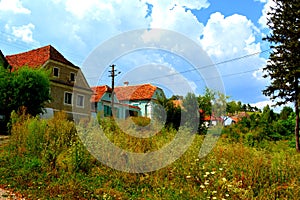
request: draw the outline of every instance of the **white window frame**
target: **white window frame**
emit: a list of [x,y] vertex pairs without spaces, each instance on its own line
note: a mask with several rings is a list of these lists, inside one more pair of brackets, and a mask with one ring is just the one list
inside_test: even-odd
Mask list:
[[[60,68],[58,67],[53,67],[53,76],[58,78],[60,75]],[[56,76],[54,72],[55,69],[59,70],[58,71],[58,75]]]
[[[84,108],[84,107],[85,103],[84,105],[85,101],[85,96],[81,94],[77,94],[76,103],[76,107]],[[81,97],[82,97],[82,105],[78,105],[78,98]]]
[[[64,94],[64,105],[67,105],[72,106],[73,102],[73,93],[71,92],[65,91]],[[66,102],[66,94],[71,94],[71,104],[67,103]]]

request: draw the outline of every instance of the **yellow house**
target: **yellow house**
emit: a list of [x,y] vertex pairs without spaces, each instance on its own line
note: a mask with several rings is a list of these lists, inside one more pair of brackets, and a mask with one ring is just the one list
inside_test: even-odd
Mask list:
[[51,84],[50,91],[52,100],[46,104],[46,109],[48,112],[52,112],[65,111],[68,115],[69,119],[77,120],[83,118],[90,118],[91,111],[90,104],[90,99],[92,92],[80,68],[69,61],[59,52],[52,46],[48,45],[40,48],[17,54],[6,56],[6,58],[13,71],[21,67],[26,66],[33,68],[44,68],[51,71],[50,84]]

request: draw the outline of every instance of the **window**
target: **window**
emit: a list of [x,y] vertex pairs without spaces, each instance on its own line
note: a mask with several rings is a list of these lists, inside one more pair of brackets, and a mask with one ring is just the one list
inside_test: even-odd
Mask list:
[[64,100],[64,104],[66,104],[71,105],[72,103],[72,93],[66,92],[65,91]]
[[53,76],[58,77],[59,77],[59,68],[55,67],[53,69]]
[[70,75],[70,81],[74,82],[75,80],[75,73],[71,72]]
[[76,103],[77,107],[84,107],[84,96],[82,95],[77,95],[77,105]]

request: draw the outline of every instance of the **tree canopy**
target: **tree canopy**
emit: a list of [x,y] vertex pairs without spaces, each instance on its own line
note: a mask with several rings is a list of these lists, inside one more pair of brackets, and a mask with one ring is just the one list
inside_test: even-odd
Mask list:
[[299,92],[300,64],[300,22],[299,18],[300,14],[300,0],[274,0],[275,6],[271,8],[267,25],[268,25],[272,32],[264,39],[270,42],[272,50],[267,65],[263,70],[268,73],[264,76],[270,78],[271,82],[262,93],[274,100],[276,99],[276,104],[279,105],[285,104],[292,101],[295,105],[296,121],[295,133],[296,139],[296,147],[298,151],[300,151],[299,138],[299,101],[300,97]]
[[23,67],[17,71],[11,72],[0,65],[0,114],[4,115],[7,121],[12,110],[18,111],[18,108],[25,107],[27,113],[34,116],[43,112],[44,107],[46,102],[50,100],[50,86],[49,73],[42,69],[31,69],[27,67]]

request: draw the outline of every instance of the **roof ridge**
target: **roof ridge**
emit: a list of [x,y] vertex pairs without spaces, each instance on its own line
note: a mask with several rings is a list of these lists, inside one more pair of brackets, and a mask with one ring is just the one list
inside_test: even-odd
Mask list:
[[51,60],[59,62],[77,68],[79,68],[72,63],[63,56],[56,48],[51,45],[46,45],[48,46],[45,46],[34,49],[28,51],[15,54],[6,56],[7,59],[9,63],[12,67],[23,67],[21,66],[27,65],[31,67],[36,67],[41,66],[47,62],[45,61]]

